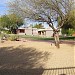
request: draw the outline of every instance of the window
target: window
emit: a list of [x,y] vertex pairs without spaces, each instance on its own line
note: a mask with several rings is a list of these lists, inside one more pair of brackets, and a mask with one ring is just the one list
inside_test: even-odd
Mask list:
[[25,30],[24,29],[20,29],[20,33],[24,33]]

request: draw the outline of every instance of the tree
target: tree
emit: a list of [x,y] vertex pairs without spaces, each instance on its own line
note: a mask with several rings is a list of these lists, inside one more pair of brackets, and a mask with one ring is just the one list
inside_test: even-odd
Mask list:
[[[55,45],[59,48],[59,31],[62,26],[63,26],[64,22],[68,20],[68,18],[67,14],[74,9],[74,0],[70,1],[72,0],[15,0],[12,4],[11,1],[9,6],[12,12],[17,13],[23,17],[26,18],[34,19],[40,21],[41,22],[45,22],[53,29],[55,41]],[[56,28],[54,27],[55,23],[56,21],[57,23],[58,24]],[[58,18],[60,18],[60,25],[58,22]]]
[[38,29],[42,28],[43,30],[44,26],[41,24],[43,23],[41,23],[34,25],[33,28],[37,28]]
[[11,33],[16,33],[16,29],[20,26],[23,25],[23,20],[18,16],[14,14],[8,14],[10,15],[5,15],[1,16],[0,21],[0,25],[2,28],[3,29],[7,28],[7,30],[8,28]]
[[0,26],[4,28],[5,27],[10,23],[9,21],[9,17],[8,19],[7,15],[4,15],[0,17]]
[[75,32],[75,10],[73,11],[71,11],[68,15],[68,20],[65,22],[64,23],[62,27],[62,33],[64,34],[73,35],[71,34]]

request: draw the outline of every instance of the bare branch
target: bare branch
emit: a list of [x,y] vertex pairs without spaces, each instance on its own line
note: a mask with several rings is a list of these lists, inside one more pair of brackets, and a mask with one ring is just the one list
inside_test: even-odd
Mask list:
[[10,4],[10,8],[12,9],[9,9],[13,11],[11,12],[15,12],[15,13],[20,15],[24,18],[28,18],[36,20],[43,22],[47,22],[47,25],[48,23],[50,27],[54,30],[55,29],[54,26],[54,22],[56,21],[59,22],[57,20],[58,16],[61,20],[60,19],[61,23],[62,24],[58,25],[58,26],[57,30],[58,29],[62,27],[64,22],[66,18],[66,16],[70,11],[71,10],[73,9],[73,3],[75,3],[70,0],[14,0],[14,2]]

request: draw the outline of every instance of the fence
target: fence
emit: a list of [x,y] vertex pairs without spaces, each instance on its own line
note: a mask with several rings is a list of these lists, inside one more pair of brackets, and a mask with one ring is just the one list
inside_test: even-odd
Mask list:
[[45,69],[42,75],[75,75],[75,67],[66,67],[64,68],[55,68],[49,69]]

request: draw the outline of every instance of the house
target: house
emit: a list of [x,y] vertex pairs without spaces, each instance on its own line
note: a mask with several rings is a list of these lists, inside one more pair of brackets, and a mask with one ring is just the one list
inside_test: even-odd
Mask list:
[[22,35],[38,35],[38,29],[36,28],[18,28],[17,33],[17,34]]
[[17,34],[22,35],[26,35],[39,36],[48,37],[52,37],[53,35],[53,30],[50,28],[40,29],[29,27],[20,27],[19,29],[18,27]]
[[44,29],[38,29],[38,35],[42,36],[51,37],[53,36],[53,30],[51,28],[48,28]]

